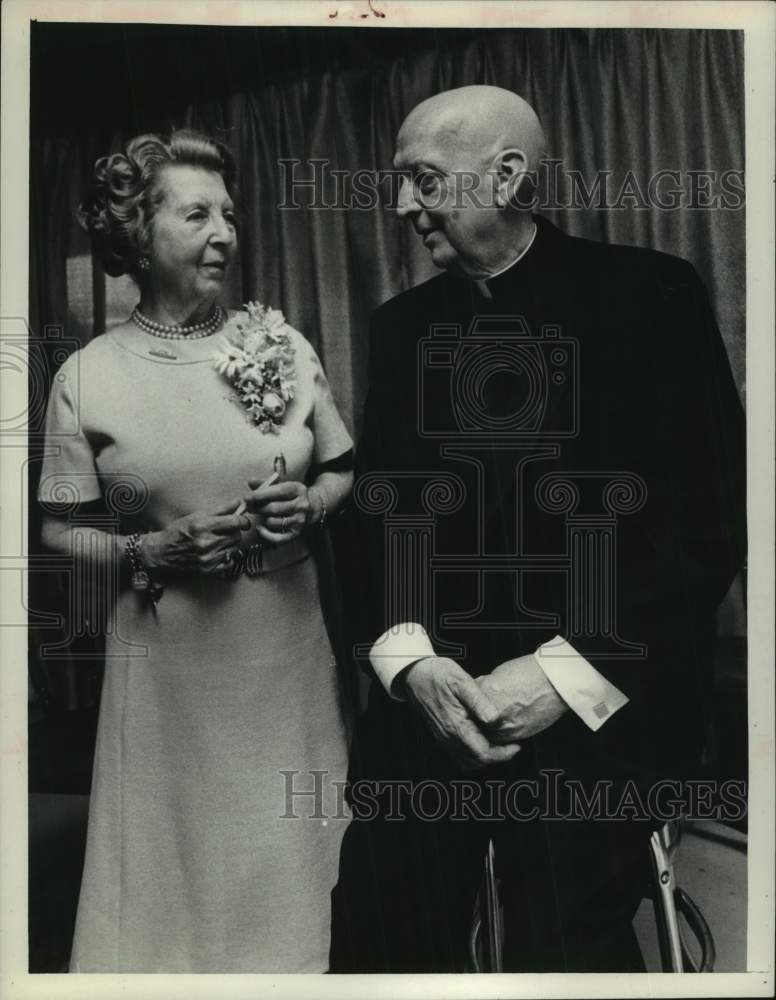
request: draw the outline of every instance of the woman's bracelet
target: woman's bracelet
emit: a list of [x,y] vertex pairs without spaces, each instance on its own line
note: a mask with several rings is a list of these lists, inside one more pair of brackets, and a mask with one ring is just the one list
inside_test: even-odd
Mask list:
[[150,572],[144,563],[142,556],[142,533],[133,531],[127,538],[125,544],[125,554],[130,567],[132,589],[140,593],[145,593],[155,608],[162,596],[165,588],[156,581],[154,581]]
[[323,528],[327,514],[327,508],[324,497],[318,488],[314,486],[308,487],[308,494],[314,492],[317,496],[320,502],[321,510],[321,515],[317,522],[315,522],[318,528]]

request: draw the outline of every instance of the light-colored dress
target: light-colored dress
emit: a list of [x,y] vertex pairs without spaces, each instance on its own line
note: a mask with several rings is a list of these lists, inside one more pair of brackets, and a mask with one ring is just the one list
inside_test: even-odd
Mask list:
[[[129,587],[120,591],[107,626],[105,675],[93,775],[87,849],[71,963],[71,971],[168,972],[322,972],[328,970],[330,892],[336,882],[339,845],[346,823],[340,785],[346,774],[346,740],[333,655],[321,613],[315,564],[305,541],[299,540],[268,552],[263,576],[230,580],[193,575],[169,579],[157,611]],[[337,457],[352,446],[315,353],[301,333],[290,331],[296,356],[297,390],[277,434],[264,434],[252,423],[211,360],[216,338],[167,342],[135,329],[100,336],[67,360],[53,382],[48,417],[48,449],[39,492],[43,501],[94,500],[106,495],[126,512],[120,530],[157,529],[195,510],[209,511],[246,493],[248,480],[270,476],[276,454],[285,455],[288,479],[303,481],[310,465]],[[136,513],[138,489],[147,499]]]

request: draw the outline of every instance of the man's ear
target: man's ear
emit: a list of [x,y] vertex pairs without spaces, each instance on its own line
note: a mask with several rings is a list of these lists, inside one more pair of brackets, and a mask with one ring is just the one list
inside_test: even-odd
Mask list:
[[525,153],[517,148],[508,148],[500,152],[497,157],[494,166],[496,177],[495,199],[497,207],[518,206],[519,202],[518,191],[523,181],[529,174],[528,159]]

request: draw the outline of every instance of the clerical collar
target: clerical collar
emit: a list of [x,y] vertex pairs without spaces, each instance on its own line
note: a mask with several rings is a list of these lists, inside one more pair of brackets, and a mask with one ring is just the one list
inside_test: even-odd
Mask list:
[[498,276],[507,272],[519,262],[528,252],[531,248],[535,240],[538,228],[535,222],[533,232],[527,244],[513,260],[503,268],[498,271],[491,274],[486,278],[473,280],[475,284],[483,297],[487,299],[492,299],[493,295],[487,283]]

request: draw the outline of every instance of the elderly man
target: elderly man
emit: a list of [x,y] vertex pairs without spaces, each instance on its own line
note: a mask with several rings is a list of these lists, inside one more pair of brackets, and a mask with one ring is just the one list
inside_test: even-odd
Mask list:
[[367,650],[374,683],[353,744],[350,795],[354,816],[343,844],[339,884],[333,894],[332,972],[451,972],[463,970],[486,844],[494,843],[503,904],[505,969],[529,971],[624,971],[644,968],[630,923],[643,893],[649,832],[663,819],[652,791],[694,773],[706,727],[713,614],[741,563],[745,536],[743,418],[726,355],[699,279],[689,263],[646,249],[609,246],[569,237],[529,211],[531,188],[546,146],[541,125],[531,107],[515,94],[493,87],[466,87],[435,95],[412,110],[399,131],[394,165],[406,174],[397,205],[443,273],[383,304],[372,318],[369,390],[357,458],[358,524],[350,615],[357,650]]

